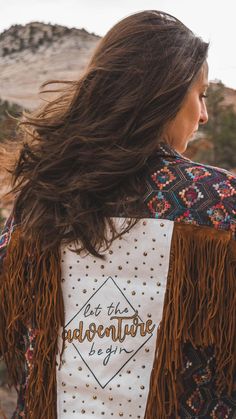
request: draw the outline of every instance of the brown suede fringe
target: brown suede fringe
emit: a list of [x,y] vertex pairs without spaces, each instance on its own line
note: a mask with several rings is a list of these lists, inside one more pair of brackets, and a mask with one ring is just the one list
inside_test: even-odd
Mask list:
[[0,339],[2,350],[7,352],[3,354],[12,380],[16,385],[22,375],[24,366],[24,347],[22,340],[23,328],[36,328],[36,334],[34,352],[25,394],[26,406],[25,417],[32,419],[53,419],[57,417],[56,398],[56,358],[58,351],[58,333],[60,326],[64,325],[64,310],[62,294],[60,283],[61,272],[60,267],[60,256],[59,249],[55,252],[49,251],[42,252],[38,242],[26,243],[22,240],[19,228],[13,233],[4,263],[5,278],[2,278],[1,298],[3,314],[1,321],[5,323],[0,325]]
[[[195,347],[207,347],[213,345],[215,349],[217,382],[219,392],[226,386],[230,394],[232,390],[233,380],[233,372],[235,368],[235,334],[236,318],[235,314],[236,260],[236,242],[232,240],[230,232],[220,231],[210,228],[176,223],[174,227],[171,248],[169,273],[162,320],[158,330],[156,353],[151,377],[150,388],[146,410],[145,419],[155,419],[178,418],[178,400],[182,390],[181,375],[183,368],[183,345],[188,341]],[[27,419],[57,419],[56,398],[56,359],[58,352],[58,335],[60,328],[64,323],[64,310],[61,286],[60,251],[41,251],[40,242],[26,243],[21,238],[20,229],[15,229],[4,262],[5,274],[1,281],[1,302],[3,314],[0,319],[0,346],[14,382],[19,382],[24,366],[24,351],[21,340],[24,327],[33,327],[37,330],[33,358],[26,390],[26,410],[25,414]]]
[[173,232],[168,280],[163,311],[163,318],[158,330],[156,352],[151,378],[149,395],[146,410],[145,419],[155,419],[178,418],[178,401],[182,390],[181,379],[181,371],[183,371],[183,347],[186,342],[191,342],[194,348],[214,346],[215,350],[217,385],[219,393],[226,386],[229,395],[232,391],[233,381],[233,373],[235,369],[236,350],[235,346],[236,340],[236,317],[235,313],[236,301],[236,243],[231,237],[230,232],[220,231],[210,228],[176,223]]

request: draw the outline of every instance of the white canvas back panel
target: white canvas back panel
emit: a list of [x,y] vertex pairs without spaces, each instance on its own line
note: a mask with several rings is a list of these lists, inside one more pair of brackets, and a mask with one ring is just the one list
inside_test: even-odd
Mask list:
[[[163,305],[169,264],[170,248],[174,222],[165,220],[143,219],[120,239],[115,240],[108,251],[105,261],[90,255],[82,257],[71,251],[75,247],[71,246],[62,248],[62,286],[65,305],[65,329],[63,333],[66,345],[61,368],[57,370],[57,406],[59,419],[69,419],[83,417],[87,419],[114,418],[144,418],[151,371],[154,359],[157,328],[162,317]],[[115,218],[119,225],[125,221],[121,218]]]

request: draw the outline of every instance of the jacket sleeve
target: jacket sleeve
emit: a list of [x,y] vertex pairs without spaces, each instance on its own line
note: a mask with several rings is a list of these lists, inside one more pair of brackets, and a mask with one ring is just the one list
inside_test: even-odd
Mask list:
[[13,231],[15,226],[14,219],[12,215],[10,215],[8,219],[6,221],[4,225],[3,229],[0,234],[0,266],[1,272],[3,267],[3,262],[6,252],[8,245],[10,241],[11,235]]
[[[2,301],[3,302],[2,292],[3,290],[4,272],[4,260],[11,237],[11,235],[14,230],[15,225],[13,216],[11,214],[8,219],[7,219],[3,228],[0,234],[0,328],[4,328],[5,320],[5,319]],[[0,341],[0,358],[3,354],[3,342]],[[1,332],[0,335],[1,337]]]

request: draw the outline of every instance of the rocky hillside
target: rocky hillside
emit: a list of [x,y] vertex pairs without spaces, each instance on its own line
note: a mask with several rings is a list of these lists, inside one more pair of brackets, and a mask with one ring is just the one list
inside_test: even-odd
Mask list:
[[26,25],[14,25],[7,30],[0,34],[0,98],[7,101],[17,103],[26,108],[30,109],[36,107],[39,103],[39,89],[41,84],[48,80],[62,79],[66,80],[77,79],[87,63],[94,49],[100,38],[94,34],[89,33],[83,29],[69,28],[62,26],[33,22]]
[[70,28],[59,25],[54,25],[37,22],[33,22],[23,26],[21,25],[14,25],[0,34],[0,58],[17,52],[21,52],[25,50],[29,50],[34,53],[42,46],[50,46],[53,42],[57,42],[65,37],[76,38],[80,41],[86,41],[93,37],[97,38],[94,34],[90,34],[84,29]]
[[232,105],[234,109],[235,113],[236,111],[236,90],[228,87],[225,87],[224,92],[224,103],[227,107],[227,105]]
[[[0,99],[19,104],[25,108],[32,109],[36,107],[40,103],[39,94],[40,87],[46,80],[68,80],[77,79],[85,67],[100,38],[93,33],[89,33],[84,29],[69,28],[59,25],[54,25],[37,22],[32,22],[25,25],[14,25],[0,34]],[[225,88],[225,104],[233,104],[236,112],[236,90],[229,88]]]

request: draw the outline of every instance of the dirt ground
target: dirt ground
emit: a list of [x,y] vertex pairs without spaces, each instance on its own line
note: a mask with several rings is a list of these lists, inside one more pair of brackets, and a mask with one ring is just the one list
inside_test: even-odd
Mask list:
[[13,390],[9,390],[8,388],[4,387],[0,387],[0,419],[10,419],[13,412],[15,408],[16,404],[16,392]]

